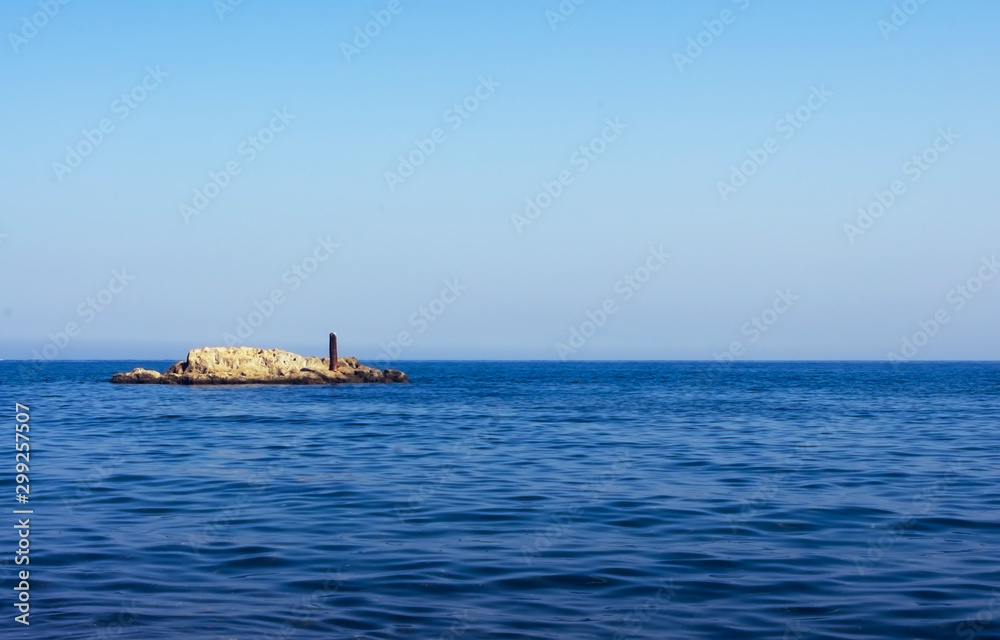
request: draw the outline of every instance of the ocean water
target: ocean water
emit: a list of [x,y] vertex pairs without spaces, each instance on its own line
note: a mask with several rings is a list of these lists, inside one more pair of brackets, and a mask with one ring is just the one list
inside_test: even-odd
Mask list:
[[[413,384],[318,387],[186,387],[110,385],[110,374],[140,365],[164,369],[170,362],[58,362],[25,371],[22,363],[0,362],[8,447],[0,473],[3,557],[0,637],[42,639],[466,638],[513,639],[735,638],[1000,639],[1000,364],[983,364],[769,363],[590,363],[400,362]],[[30,628],[14,622],[15,508],[30,508]],[[14,502],[14,402],[30,407],[30,500],[26,506]]]

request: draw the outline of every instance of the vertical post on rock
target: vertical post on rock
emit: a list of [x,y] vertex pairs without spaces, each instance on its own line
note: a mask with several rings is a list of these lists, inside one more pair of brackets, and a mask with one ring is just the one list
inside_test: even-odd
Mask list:
[[336,333],[329,333],[329,353],[330,361],[329,370],[336,370],[338,365],[338,359],[337,338]]

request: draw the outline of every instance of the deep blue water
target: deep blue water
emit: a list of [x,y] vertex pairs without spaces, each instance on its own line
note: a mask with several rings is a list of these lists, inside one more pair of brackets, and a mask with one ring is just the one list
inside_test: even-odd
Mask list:
[[709,363],[401,363],[414,382],[409,385],[208,388],[110,385],[110,374],[141,364],[164,369],[170,362],[52,363],[21,378],[18,363],[0,362],[7,445],[0,479],[4,559],[14,550],[14,402],[30,406],[31,626],[15,624],[13,577],[7,568],[0,597],[0,637],[41,639],[466,638],[785,638],[1000,638],[1000,364],[916,364],[899,368],[875,363],[744,363],[725,369]]

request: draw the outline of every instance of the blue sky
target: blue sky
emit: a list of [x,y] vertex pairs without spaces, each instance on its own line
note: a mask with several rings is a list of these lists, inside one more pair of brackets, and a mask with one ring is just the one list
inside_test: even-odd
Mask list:
[[[886,359],[891,352],[912,359],[1000,359],[1000,282],[989,262],[1000,250],[996,177],[1000,6],[985,1],[901,3],[883,2],[565,2],[533,0],[514,3],[414,2],[370,2],[214,3],[210,0],[146,3],[12,0],[0,7],[3,153],[0,157],[0,358],[181,358],[188,348],[234,342],[321,354],[332,329],[340,335],[341,351],[364,358],[699,359]],[[421,164],[402,182],[386,178],[410,155]],[[859,220],[859,211],[887,201],[881,216]],[[548,204],[526,215],[527,199]]]

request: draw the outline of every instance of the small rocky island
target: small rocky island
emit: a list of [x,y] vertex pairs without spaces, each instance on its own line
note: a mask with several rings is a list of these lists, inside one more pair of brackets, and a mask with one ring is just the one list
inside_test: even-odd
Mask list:
[[111,379],[111,383],[128,384],[226,385],[231,384],[301,384],[306,385],[352,383],[409,383],[407,375],[401,371],[393,369],[380,369],[363,365],[355,357],[337,358],[335,336],[331,335],[331,358],[304,356],[282,350],[245,347],[206,347],[190,351],[186,359],[171,366],[165,373],[139,368],[126,373],[115,374]]

